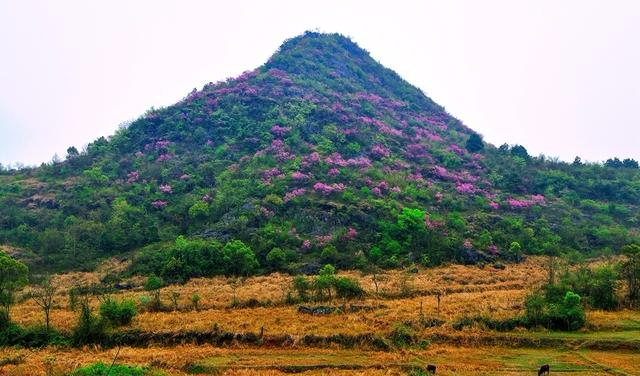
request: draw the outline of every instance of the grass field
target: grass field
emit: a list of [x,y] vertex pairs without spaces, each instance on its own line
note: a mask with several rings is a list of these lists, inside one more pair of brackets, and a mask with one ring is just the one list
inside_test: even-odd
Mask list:
[[[225,278],[200,278],[187,283],[163,288],[161,294],[165,303],[169,305],[169,292],[180,293],[178,311],[140,313],[126,330],[158,334],[171,340],[171,345],[156,340],[138,347],[121,347],[117,359],[118,363],[150,367],[170,375],[204,374],[243,375],[282,375],[295,372],[304,375],[409,375],[412,369],[429,363],[438,365],[438,375],[532,375],[541,364],[550,363],[553,373],[589,375],[640,375],[640,313],[636,311],[588,311],[588,327],[578,332],[570,333],[518,330],[502,334],[477,326],[455,331],[451,324],[461,316],[482,314],[497,318],[511,317],[522,313],[524,296],[545,278],[544,259],[532,257],[520,265],[508,265],[505,270],[457,265],[421,270],[413,275],[394,270],[382,276],[377,295],[371,277],[352,272],[346,274],[358,279],[367,290],[368,298],[356,303],[382,307],[366,312],[338,313],[317,316],[298,313],[297,306],[282,303],[291,284],[291,277],[277,274],[247,279],[234,290]],[[37,350],[6,348],[0,350],[0,360],[18,360],[0,367],[0,375],[61,375],[74,369],[98,361],[110,363],[118,350],[89,347],[81,349],[49,347]],[[309,343],[304,336],[387,336],[399,322],[408,324],[423,341],[422,346],[378,352],[360,342],[348,345],[338,342]],[[215,327],[228,332],[241,333],[264,331],[264,342],[248,344],[237,340],[217,346],[207,343],[198,345],[188,340],[189,336],[210,332]],[[70,331],[77,321],[77,313],[69,310],[66,289],[61,287],[52,314],[52,325],[63,331]],[[42,313],[32,300],[23,300],[12,309],[13,320],[25,325],[42,323]],[[55,277],[58,284],[67,287],[80,283],[98,282],[103,275],[99,273],[71,273]],[[253,308],[229,308],[234,296],[240,302],[254,298],[272,305]],[[116,293],[113,297],[139,300],[147,292],[137,289]],[[420,317],[441,319],[445,324],[433,327],[414,325]],[[194,292],[203,297],[200,311],[191,310],[189,299]],[[290,340],[278,343],[266,339],[287,336]],[[439,310],[435,293],[442,293]],[[132,281],[139,286],[144,282],[139,278]],[[409,296],[402,296],[401,291],[410,291]],[[341,305],[345,302],[333,301],[332,305]]]

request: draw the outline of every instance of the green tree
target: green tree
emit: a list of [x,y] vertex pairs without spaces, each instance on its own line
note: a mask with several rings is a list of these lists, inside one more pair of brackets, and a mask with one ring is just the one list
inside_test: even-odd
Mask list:
[[250,247],[249,247],[243,242],[239,240],[234,240],[225,244],[222,250],[223,259],[227,275],[244,276],[250,275],[260,266],[255,254]]
[[340,277],[335,280],[335,284],[336,296],[343,299],[351,299],[362,298],[365,294],[364,290],[363,290],[358,281],[347,277]]
[[622,264],[621,273],[627,285],[628,299],[631,304],[636,304],[640,299],[640,245],[636,244],[630,244],[622,247],[622,253],[627,256],[627,260]]
[[10,318],[10,307],[14,300],[14,295],[17,290],[25,286],[28,281],[28,269],[26,265],[21,262],[16,260],[0,250],[0,304],[1,310],[0,315],[2,315],[7,322]]
[[294,289],[298,295],[299,298],[303,301],[307,301],[308,299],[308,293],[311,286],[308,280],[308,279],[301,275],[299,275],[293,278],[293,285]]
[[476,133],[472,133],[468,139],[466,143],[466,149],[471,152],[475,153],[481,151],[484,147],[484,143],[482,138],[483,137]]
[[267,254],[266,259],[269,264],[273,269],[278,270],[282,269],[286,265],[287,259],[287,255],[285,251],[277,247],[275,247]]
[[332,298],[332,290],[334,286],[336,278],[336,269],[330,264],[325,264],[321,269],[319,273],[314,282],[314,287],[316,291],[316,296],[318,300],[324,300],[325,296],[325,292],[329,300],[333,299]]
[[151,306],[151,310],[159,310],[161,307],[160,293],[160,289],[165,285],[164,280],[160,277],[159,277],[152,273],[147,279],[144,285],[144,289],[150,292],[153,296],[153,301]]

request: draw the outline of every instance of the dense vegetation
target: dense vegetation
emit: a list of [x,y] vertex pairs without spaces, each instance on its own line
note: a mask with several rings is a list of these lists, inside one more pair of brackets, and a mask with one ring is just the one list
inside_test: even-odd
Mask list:
[[435,265],[445,262],[476,263],[501,259],[517,261],[525,254],[586,255],[617,252],[624,245],[639,241],[640,172],[636,160],[614,158],[602,164],[575,162],[570,164],[540,156],[530,156],[522,145],[494,147],[392,71],[377,63],[363,50],[344,36],[308,33],[285,42],[266,64],[235,79],[207,85],[171,107],[154,109],[108,138],[100,138],[80,152],[71,146],[64,161],[0,173],[0,244],[35,270],[90,269],[99,259],[135,251],[132,271],[173,280],[213,274],[246,275],[274,270],[296,273],[316,272],[328,262],[339,268],[394,267],[415,263]]

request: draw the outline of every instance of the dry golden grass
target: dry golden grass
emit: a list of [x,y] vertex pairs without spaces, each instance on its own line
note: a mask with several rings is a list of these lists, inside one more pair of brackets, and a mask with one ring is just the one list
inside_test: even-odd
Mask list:
[[[278,305],[274,307],[247,309],[227,309],[234,296],[234,290],[227,279],[222,277],[194,279],[183,285],[168,286],[162,289],[163,300],[169,305],[169,292],[176,292],[180,294],[179,302],[180,312],[142,313],[136,317],[132,326],[151,331],[173,331],[182,329],[207,330],[217,323],[227,330],[242,331],[257,330],[263,325],[270,333],[286,333],[294,335],[373,332],[387,329],[395,322],[416,319],[422,306],[423,315],[434,318],[437,314],[437,301],[434,292],[441,292],[440,317],[447,320],[463,315],[478,314],[488,314],[497,317],[511,316],[522,308],[522,299],[530,288],[544,279],[543,259],[531,257],[523,264],[510,265],[504,270],[484,267],[454,265],[422,270],[418,273],[408,275],[402,271],[389,271],[380,276],[379,289],[380,295],[399,294],[403,285],[410,285],[418,297],[395,299],[375,298],[375,287],[371,277],[354,272],[341,273],[359,280],[370,295],[363,303],[370,304],[384,304],[389,307],[371,312],[342,315],[338,321],[334,316],[311,316],[298,314],[295,306]],[[246,279],[235,290],[237,301],[244,301],[254,298],[263,301],[269,300],[277,304],[282,302],[290,288],[292,277],[276,273],[266,276],[259,276]],[[61,288],[55,300],[55,308],[52,313],[52,322],[55,327],[69,331],[75,323],[76,313],[69,311],[66,290]],[[14,307],[12,313],[13,319],[22,324],[29,325],[42,322],[42,315],[34,301],[26,300]],[[55,282],[60,286],[96,283],[101,279],[101,273],[69,273],[55,277]],[[116,297],[138,300],[147,293],[139,288],[137,290],[118,293]],[[202,298],[200,312],[188,311],[191,306],[190,297],[197,292]],[[106,273],[108,268],[102,268],[102,273]]]
[[[521,264],[509,266],[504,270],[485,267],[453,265],[421,270],[416,274],[407,274],[402,271],[389,271],[380,276],[378,297],[371,276],[364,276],[356,272],[340,273],[358,279],[370,296],[360,303],[372,305],[383,304],[387,307],[365,312],[313,316],[297,313],[297,307],[281,304],[290,288],[292,277],[278,273],[245,279],[235,290],[224,277],[194,279],[183,285],[172,285],[162,289],[163,302],[168,305],[170,292],[180,293],[178,312],[139,313],[130,327],[152,332],[173,332],[183,330],[209,331],[217,323],[222,329],[235,332],[258,331],[264,326],[266,335],[288,334],[296,338],[309,334],[323,335],[375,333],[381,335],[388,333],[396,323],[417,319],[421,313],[428,318],[438,317],[447,321],[444,326],[422,330],[422,335],[437,334],[455,334],[467,336],[471,341],[492,334],[480,328],[467,329],[462,333],[452,331],[451,322],[464,315],[485,314],[495,318],[512,317],[522,312],[524,295],[546,279],[545,258],[531,257]],[[502,347],[455,347],[451,345],[430,345],[427,350],[385,352],[308,348],[297,346],[290,348],[221,348],[210,345],[182,345],[173,347],[123,348],[118,359],[119,363],[154,367],[163,370],[169,375],[186,375],[186,365],[201,364],[223,367],[220,374],[241,376],[284,375],[281,365],[310,366],[302,375],[406,375],[406,368],[417,362],[439,364],[438,375],[529,375],[540,364],[548,362],[564,373],[586,375],[602,374],[602,367],[611,367],[630,374],[639,374],[639,354],[588,351],[578,353],[565,349],[510,349]],[[26,356],[24,365],[0,367],[0,375],[42,375],[52,368],[58,374],[98,361],[110,362],[116,349],[105,350],[89,347],[84,349],[62,349],[48,348],[32,352],[28,350],[0,349],[0,359],[22,353]],[[69,332],[77,321],[77,313],[68,310],[67,288],[75,285],[97,283],[107,273],[127,266],[112,259],[94,273],[72,273],[56,276],[55,281],[61,288],[55,298],[55,307],[52,313],[52,326]],[[607,331],[624,331],[633,336],[640,326],[640,313],[629,311],[612,312],[590,311],[587,316],[592,329]],[[30,325],[43,322],[41,310],[32,300],[23,300],[12,309],[12,318],[21,324]],[[234,295],[239,302],[254,298],[275,303],[270,307],[228,309]],[[139,299],[148,293],[141,288],[143,278],[135,278],[136,289],[115,294],[116,298]],[[197,292],[202,298],[200,312],[191,310],[190,297]],[[415,293],[412,297],[397,297],[404,285],[409,285]],[[361,368],[349,370],[334,368],[342,364],[355,364]],[[436,292],[441,292],[440,311],[437,306]],[[92,303],[96,308],[98,303],[95,298]]]
[[[184,345],[168,348],[157,347],[141,348],[121,348],[116,362],[132,365],[148,366],[174,376],[185,376],[190,365],[198,364],[205,367],[205,372],[213,374],[217,369],[221,375],[244,375],[251,376],[284,375],[283,367],[297,366],[308,370],[299,374],[307,375],[407,375],[407,369],[428,364],[437,364],[438,374],[474,376],[479,375],[533,375],[541,364],[550,363],[553,370],[564,374],[587,375],[620,374],[619,371],[637,375],[640,370],[637,360],[638,354],[585,351],[578,353],[570,351],[559,351],[552,349],[512,349],[501,347],[468,347],[434,346],[426,350],[388,352],[324,349],[298,349],[278,350],[264,349],[218,348],[208,345]],[[23,364],[2,368],[2,375],[40,376],[49,371],[54,375],[60,375],[73,369],[99,361],[110,363],[118,350],[110,349],[105,351],[91,348],[66,350],[57,350],[49,348],[33,352],[24,350],[0,351],[0,359],[20,352],[25,356]],[[344,370],[343,366],[350,366],[356,369]]]

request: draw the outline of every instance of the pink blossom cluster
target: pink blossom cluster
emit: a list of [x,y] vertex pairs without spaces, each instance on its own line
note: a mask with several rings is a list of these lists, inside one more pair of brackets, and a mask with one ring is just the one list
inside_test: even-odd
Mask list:
[[416,143],[407,145],[404,155],[408,158],[416,160],[427,158],[431,157],[430,156],[426,146],[421,144],[414,144]]
[[303,157],[301,161],[301,166],[305,168],[307,168],[314,164],[316,164],[320,162],[320,154],[317,152],[312,152],[312,153]]
[[275,212],[271,210],[270,209],[263,206],[262,205],[259,209],[262,215],[263,215],[266,217],[273,217],[275,214]]
[[414,127],[415,134],[415,138],[419,140],[426,138],[430,141],[434,142],[438,142],[443,141],[443,138],[439,135],[423,128]]
[[296,171],[292,173],[292,178],[295,180],[304,180],[309,179],[309,175],[303,173],[299,171]]
[[456,189],[458,193],[468,194],[472,194],[476,192],[476,188],[473,184],[467,183],[459,183],[456,185]]
[[283,200],[285,203],[292,200],[293,199],[304,194],[306,191],[306,189],[304,188],[298,188],[300,189],[295,189],[291,191],[286,193]]
[[401,193],[401,188],[397,186],[395,186],[391,188],[391,191],[395,193]]
[[305,250],[309,250],[311,248],[311,244],[310,240],[306,239],[305,239],[302,244],[302,249]]
[[273,68],[268,71],[268,74],[272,76],[273,77],[278,78],[282,84],[288,85],[292,84],[292,81],[287,74],[287,73],[281,70],[276,68]]
[[137,151],[135,154],[136,157],[140,157],[144,156],[144,153],[141,151]]
[[425,213],[425,224],[428,229],[433,229],[444,226],[443,225],[443,223],[439,221],[432,221],[428,213]]
[[340,175],[340,171],[337,168],[333,167],[328,171],[328,175],[334,177]]
[[383,122],[377,119],[375,119],[368,117],[359,117],[359,119],[363,122],[367,124],[375,125],[378,129],[380,132],[391,135],[398,136],[403,136],[403,132],[394,128],[392,128]]
[[282,137],[291,131],[291,127],[285,127],[278,125],[274,125],[273,127],[272,125],[271,131],[273,134],[279,137]]
[[170,154],[163,154],[158,157],[157,161],[162,162],[167,161],[172,159],[172,155]]
[[210,196],[211,195],[206,194],[204,195],[203,195],[201,199],[203,199],[201,200],[208,203],[212,200]]
[[374,104],[381,104],[384,100],[383,98],[375,94],[371,93],[361,92],[359,92],[354,95],[354,99],[359,100],[365,100],[370,102]]
[[371,151],[373,155],[379,158],[389,157],[390,153],[389,149],[383,145],[379,144],[377,144],[373,146]]
[[322,247],[327,244],[331,242],[333,240],[333,236],[332,234],[328,234],[326,235],[316,235],[315,238],[316,243],[317,247]]
[[260,150],[255,153],[255,156],[261,156],[268,152],[272,152],[275,153],[276,159],[281,162],[288,160],[295,159],[295,155],[289,152],[284,149],[284,142],[280,139],[276,139],[272,141],[270,146],[264,149]]
[[528,208],[534,205],[545,205],[545,197],[542,195],[532,195],[529,200],[521,200],[512,198],[506,199],[507,203],[511,208],[516,209]]
[[464,155],[465,151],[462,148],[455,144],[451,144],[446,150],[452,152],[461,156]]
[[179,179],[182,180],[188,180],[190,177],[190,175],[186,174],[184,174],[180,176]]
[[444,199],[444,194],[443,196],[442,192],[436,192],[435,195],[435,197],[438,202],[442,201],[443,197]]
[[358,235],[358,231],[354,228],[353,227],[349,227],[347,231],[343,236],[343,239],[348,240],[352,240]]
[[433,126],[434,126],[443,131],[445,131],[449,128],[445,121],[448,121],[448,117],[444,114],[440,114],[438,115],[423,116],[415,117],[414,120],[421,122],[425,122]]
[[167,206],[168,202],[163,200],[157,200],[150,203],[156,208],[165,208],[163,207]]
[[499,253],[499,249],[498,248],[495,244],[493,244],[488,247],[488,252],[492,255],[494,256],[498,254]]
[[318,182],[314,184],[313,189],[316,191],[321,193],[325,195],[328,195],[334,192],[340,192],[344,191],[345,187],[346,186],[342,183],[335,183],[330,185],[325,183],[319,182]]
[[489,207],[494,210],[497,210],[499,208],[499,204],[497,202],[493,201],[492,201],[489,203]]
[[171,185],[167,184],[161,184],[159,188],[161,192],[166,193],[172,193],[172,189]]
[[365,157],[361,157],[351,158],[347,160],[344,160],[340,153],[337,152],[332,154],[325,158],[325,162],[330,165],[340,166],[341,167],[350,166],[354,166],[364,168],[371,167],[371,161]]
[[139,180],[139,173],[136,169],[136,171],[132,171],[127,175],[128,179],[127,178],[127,183],[133,183]]
[[275,167],[263,171],[262,175],[262,179],[263,183],[268,184],[272,183],[271,182],[272,178],[283,179],[285,176],[279,168]]
[[473,247],[473,246],[470,240],[466,239],[463,244],[463,247],[467,249],[472,249]]

